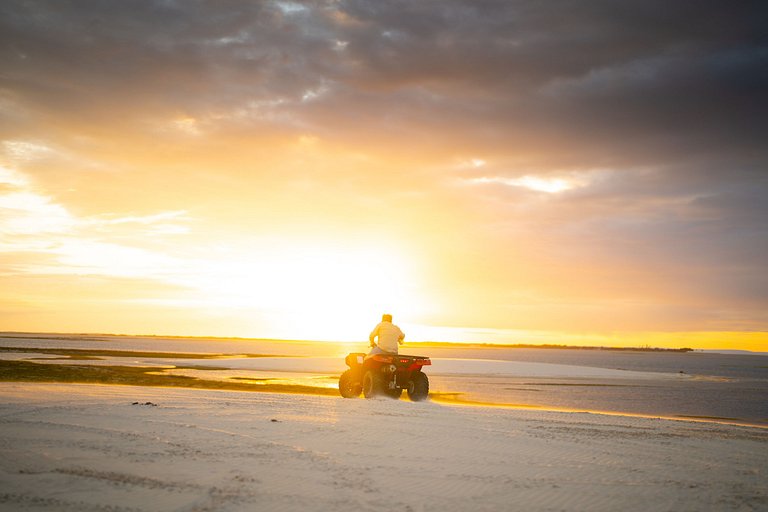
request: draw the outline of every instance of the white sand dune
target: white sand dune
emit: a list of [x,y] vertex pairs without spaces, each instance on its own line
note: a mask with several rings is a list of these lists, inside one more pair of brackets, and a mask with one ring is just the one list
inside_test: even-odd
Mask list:
[[478,407],[451,407],[437,404],[386,400],[348,400],[332,397],[120,386],[1,383],[0,388],[0,510],[113,511],[243,511],[262,510],[357,511],[573,510],[608,511],[765,510],[768,505],[768,490],[766,486],[768,431],[758,428],[577,413],[562,413]]

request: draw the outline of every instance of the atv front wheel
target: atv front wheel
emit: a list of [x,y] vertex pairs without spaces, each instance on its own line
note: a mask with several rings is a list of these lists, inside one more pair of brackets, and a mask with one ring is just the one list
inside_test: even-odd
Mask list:
[[421,401],[427,398],[429,393],[429,382],[427,376],[423,373],[419,371],[414,373],[408,387],[408,392],[409,398],[413,401]]
[[371,398],[377,395],[381,388],[380,377],[373,371],[369,370],[364,373],[362,389],[365,398]]
[[356,398],[360,395],[362,388],[358,381],[356,383],[352,370],[347,370],[339,377],[339,390],[342,397],[347,398]]

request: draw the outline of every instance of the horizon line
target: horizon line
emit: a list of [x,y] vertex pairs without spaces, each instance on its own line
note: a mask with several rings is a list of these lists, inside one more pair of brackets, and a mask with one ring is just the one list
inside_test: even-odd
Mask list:
[[[699,348],[685,347],[673,348],[654,346],[578,345],[543,343],[503,343],[487,342],[422,340],[420,341],[408,341],[407,344],[416,344],[424,346],[443,347],[514,348],[581,350],[640,351],[657,352],[732,352],[763,355],[768,355],[768,351],[760,351],[744,349],[722,348]],[[52,336],[73,337],[119,337],[206,340],[262,341],[269,342],[300,343],[333,343],[346,344],[365,343],[365,340],[355,341],[285,338],[230,336],[151,334],[106,333],[90,332],[71,332],[21,331],[0,331],[0,337],[26,339],[57,339]],[[721,331],[725,332],[754,332],[759,333],[763,331]]]

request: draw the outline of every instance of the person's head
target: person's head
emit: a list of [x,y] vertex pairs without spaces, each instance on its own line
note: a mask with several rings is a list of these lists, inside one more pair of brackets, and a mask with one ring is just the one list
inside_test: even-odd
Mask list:
[[382,317],[382,321],[387,322],[392,322],[392,315],[390,314],[383,314]]

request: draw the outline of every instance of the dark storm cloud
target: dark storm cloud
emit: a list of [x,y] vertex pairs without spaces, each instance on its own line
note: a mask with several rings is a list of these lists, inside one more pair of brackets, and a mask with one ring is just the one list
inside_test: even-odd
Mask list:
[[44,111],[56,115],[98,117],[163,115],[172,112],[202,112],[238,106],[253,100],[299,94],[310,84],[317,82],[312,62],[320,60],[314,39],[288,23],[279,9],[267,3],[221,2],[212,3],[190,2],[74,2],[11,2],[0,6],[3,92],[33,112]]
[[[125,105],[196,110],[230,107],[255,99],[281,97],[296,99],[325,81],[330,92],[317,103],[336,109],[349,101],[374,130],[380,123],[375,120],[394,102],[425,110],[440,124],[441,112],[460,111],[465,120],[463,134],[483,125],[499,131],[518,132],[520,120],[544,135],[561,138],[563,132],[583,145],[610,142],[614,131],[643,140],[658,130],[699,133],[710,124],[727,123],[729,138],[758,139],[765,131],[765,117],[753,115],[766,107],[764,90],[768,83],[766,39],[761,29],[768,21],[765,3],[683,2],[348,2],[89,2],[7,2],[0,6],[3,90],[36,106],[80,111],[107,110]],[[333,118],[320,108],[321,117],[307,119],[323,126],[335,125]],[[572,132],[581,125],[597,132],[598,140]],[[397,114],[403,122],[409,121],[407,108]],[[424,102],[423,89],[433,94],[431,102]],[[426,119],[414,121],[430,128]]]
[[[502,2],[378,3],[351,3],[346,10],[362,23],[346,35],[351,42],[350,51],[368,64],[363,66],[366,73],[383,83],[453,79],[457,82],[470,84],[478,97],[478,89],[516,94],[521,92],[508,86],[538,88],[559,80],[580,80],[599,70],[612,70],[661,58],[715,56],[722,50],[745,50],[764,47],[765,39],[761,34],[766,9],[758,4],[740,3],[736,6],[698,2],[676,2],[672,5],[660,2]],[[612,85],[620,86],[624,78],[619,76]]]

